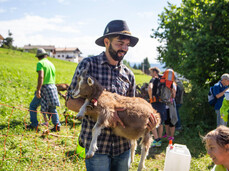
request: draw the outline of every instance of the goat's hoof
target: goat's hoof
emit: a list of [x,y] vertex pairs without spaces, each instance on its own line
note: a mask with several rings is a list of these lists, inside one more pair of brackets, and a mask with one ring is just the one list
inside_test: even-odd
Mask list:
[[92,151],[91,153],[87,153],[86,155],[86,159],[88,159],[94,156],[94,153]]

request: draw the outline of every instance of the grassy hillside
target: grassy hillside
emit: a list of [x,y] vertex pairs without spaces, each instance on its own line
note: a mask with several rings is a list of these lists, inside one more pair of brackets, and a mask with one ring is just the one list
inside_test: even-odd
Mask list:
[[[67,123],[63,112],[65,108],[63,99],[61,99],[61,105],[58,109],[62,125],[60,133],[55,133],[51,135],[42,135],[42,131],[46,128],[41,126],[41,131],[37,133],[25,130],[24,124],[29,122],[29,114],[28,109],[30,101],[32,100],[37,83],[37,74],[35,71],[38,60],[33,54],[19,52],[0,48],[0,170],[85,170],[84,160],[79,157],[76,153],[77,144],[76,144],[80,128],[80,121],[71,120],[71,122]],[[186,144],[192,155],[191,170],[200,171],[209,170],[212,166],[211,159],[207,156],[203,145],[199,137],[199,134],[205,134],[201,126],[194,129],[186,127],[180,134],[176,136],[175,143]],[[49,58],[54,64],[56,68],[56,73],[57,83],[70,83],[77,64],[60,60]],[[163,145],[159,148],[151,148],[146,163],[146,170],[163,170],[165,155],[165,149],[168,143],[168,140],[163,140]],[[134,70],[137,84],[141,84],[150,80],[149,76],[142,74],[142,72]],[[131,171],[136,170],[140,158],[139,154],[140,150],[138,147],[135,161],[132,165]],[[76,113],[69,111],[67,119],[71,118]],[[43,122],[41,114],[39,112],[38,117],[41,123]]]

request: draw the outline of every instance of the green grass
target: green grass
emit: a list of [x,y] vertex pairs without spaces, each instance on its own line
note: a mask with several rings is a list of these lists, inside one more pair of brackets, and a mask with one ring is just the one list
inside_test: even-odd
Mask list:
[[[68,124],[62,112],[65,110],[64,101],[65,100],[61,99],[61,105],[58,109],[62,125],[60,133],[55,133],[52,135],[42,135],[42,132],[45,128],[41,127],[42,131],[38,133],[34,131],[26,131],[24,124],[29,122],[29,114],[28,109],[36,88],[37,82],[36,64],[39,60],[33,56],[34,54],[19,52],[0,48],[0,170],[86,170],[84,160],[79,157],[76,153],[78,135],[80,130],[80,121],[71,120]],[[175,143],[184,144],[189,148],[192,156],[191,167],[190,171],[201,171],[210,170],[212,163],[210,157],[208,156],[199,136],[199,134],[204,135],[207,131],[205,128],[204,124],[195,128],[190,128],[184,124],[184,129],[180,134],[175,137]],[[77,64],[52,58],[49,58],[54,64],[56,68],[56,83],[70,83]],[[162,148],[151,148],[148,156],[146,160],[146,170],[163,170],[165,155],[165,149],[168,144],[167,140],[163,140]],[[136,78],[136,84],[142,84],[145,82],[149,82],[150,77],[137,70],[133,70]],[[132,164],[131,171],[137,170],[137,166],[140,159],[140,147],[138,147],[135,162]],[[38,117],[41,123],[43,122],[41,114],[39,112]],[[68,111],[69,117],[76,114],[74,112]],[[181,115],[185,115],[185,109],[181,108]]]
[[132,70],[134,73],[136,81],[136,85],[140,84],[141,86],[144,82],[145,84],[147,82],[148,84],[151,78],[151,76],[144,74],[141,70],[137,70],[133,69]]

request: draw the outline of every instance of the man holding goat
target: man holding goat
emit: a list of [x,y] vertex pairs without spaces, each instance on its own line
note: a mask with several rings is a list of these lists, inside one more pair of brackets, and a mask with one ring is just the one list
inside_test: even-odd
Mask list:
[[[77,67],[70,86],[68,90],[67,101],[66,106],[73,111],[78,111],[84,101],[83,99],[72,99],[71,93],[75,88],[77,84],[77,77],[82,70],[86,69],[89,75],[95,78],[106,90],[120,95],[132,97],[135,96],[135,80],[133,72],[125,66],[122,62],[123,59],[128,50],[129,46],[133,47],[138,43],[138,38],[131,35],[130,31],[125,21],[121,20],[114,20],[107,24],[103,36],[94,41],[97,45],[105,47],[105,51],[96,56],[85,58]],[[86,166],[87,170],[101,170],[105,171],[114,170],[124,171],[129,169],[130,163],[130,142],[125,138],[117,136],[113,133],[111,128],[103,128],[97,142],[98,149],[93,157],[89,159],[86,159]],[[82,126],[79,138],[79,142],[81,146],[85,147],[86,151],[88,150],[91,142],[92,134],[92,129],[96,123],[89,117],[85,116],[82,121]],[[156,125],[155,120],[152,116],[150,117],[148,126],[150,130]],[[114,124],[118,122],[125,127],[116,113],[114,120]],[[90,106],[96,105],[96,101],[92,101]]]

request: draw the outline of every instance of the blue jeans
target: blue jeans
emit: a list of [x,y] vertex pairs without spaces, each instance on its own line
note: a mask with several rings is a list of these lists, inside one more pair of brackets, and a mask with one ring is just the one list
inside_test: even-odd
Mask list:
[[[31,124],[33,127],[37,127],[38,126],[37,113],[37,109],[40,105],[41,101],[41,97],[39,100],[36,96],[36,93],[33,99],[30,104],[30,118]],[[59,121],[59,116],[56,109],[56,106],[49,106],[48,111],[46,112],[52,113],[56,113],[54,114],[48,114],[49,119],[51,116],[52,122],[55,126],[56,125],[60,126],[61,125]]]
[[217,127],[221,125],[227,126],[227,122],[226,122],[222,119],[220,114],[220,110],[215,110],[215,111],[217,115]]
[[[129,150],[123,153],[118,156],[114,156],[114,157],[104,154],[100,154],[96,153],[95,154],[92,158],[88,159],[86,159],[86,165],[87,171],[128,171],[129,169],[131,160],[130,155],[131,151]],[[86,148],[86,152],[88,151]]]

